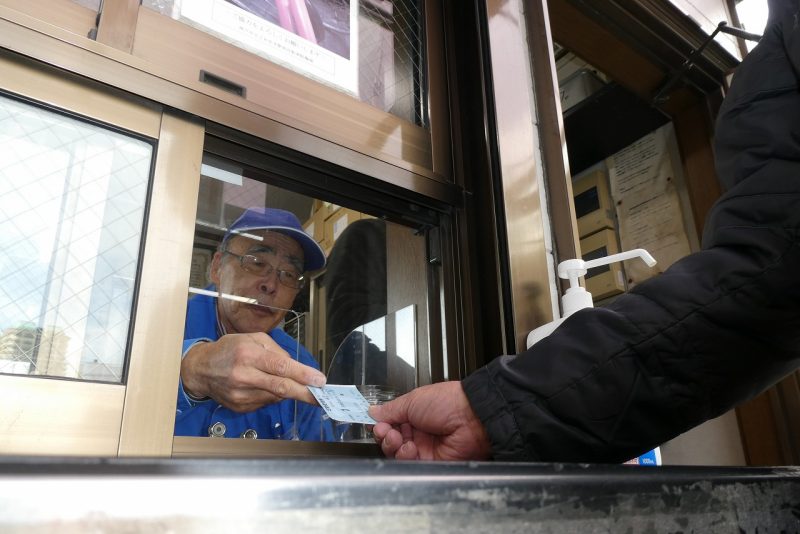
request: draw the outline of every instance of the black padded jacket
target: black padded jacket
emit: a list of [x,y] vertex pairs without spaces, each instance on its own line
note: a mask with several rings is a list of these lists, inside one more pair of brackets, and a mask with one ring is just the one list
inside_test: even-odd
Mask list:
[[518,356],[500,356],[461,382],[471,405],[490,436],[494,459],[542,461],[621,462],[644,452],[758,394],[800,365],[800,88],[800,32],[797,0],[770,0],[770,19],[763,39],[738,68],[715,125],[715,154],[717,171],[725,190],[706,220],[701,250],[675,263],[662,274],[641,284],[606,307],[581,310],[570,317],[552,334]]

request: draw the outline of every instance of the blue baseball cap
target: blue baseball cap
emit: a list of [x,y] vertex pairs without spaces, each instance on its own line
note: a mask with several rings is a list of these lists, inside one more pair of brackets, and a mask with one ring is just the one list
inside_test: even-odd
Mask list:
[[274,208],[256,207],[247,208],[230,226],[223,239],[223,243],[233,236],[253,230],[267,230],[280,233],[292,238],[300,245],[304,252],[304,271],[311,271],[319,269],[325,266],[326,260],[324,252],[317,242],[305,232],[298,218],[292,213],[288,211]]

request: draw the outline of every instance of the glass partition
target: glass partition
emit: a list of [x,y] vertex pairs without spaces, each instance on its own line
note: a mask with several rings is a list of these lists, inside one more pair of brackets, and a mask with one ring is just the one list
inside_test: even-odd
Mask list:
[[153,149],[151,143],[0,95],[0,307],[0,373],[57,377],[116,383],[123,381],[129,330]]
[[422,6],[419,0],[220,0],[143,0],[143,6],[193,26],[216,37],[292,70],[343,91],[364,102],[418,125],[427,126],[422,63]]
[[[407,392],[416,387],[416,367],[417,363],[416,344],[416,310],[413,304],[395,312],[376,319],[353,329],[341,342],[325,370],[329,384],[355,385],[370,404],[381,404]],[[372,441],[368,428],[362,424],[334,423],[334,440],[339,441]]]
[[353,329],[341,342],[329,363],[325,368],[329,383],[337,384],[358,385],[364,392],[370,391],[374,401],[389,400],[395,396],[408,392],[416,386],[416,339],[415,310],[413,304],[396,312],[376,319]]

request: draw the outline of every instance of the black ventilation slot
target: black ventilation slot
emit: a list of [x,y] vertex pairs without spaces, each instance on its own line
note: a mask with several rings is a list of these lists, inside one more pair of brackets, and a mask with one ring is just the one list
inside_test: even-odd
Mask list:
[[239,96],[245,99],[246,95],[246,87],[203,70],[201,70],[199,80],[204,83],[208,84],[222,90]]

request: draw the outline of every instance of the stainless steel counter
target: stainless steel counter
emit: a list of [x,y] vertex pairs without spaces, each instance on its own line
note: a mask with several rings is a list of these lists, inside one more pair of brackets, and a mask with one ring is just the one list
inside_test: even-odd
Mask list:
[[797,532],[800,528],[800,468],[701,468],[492,463],[403,463],[379,460],[336,459],[220,460],[104,460],[0,458],[0,532],[11,533],[266,532],[559,532]]

